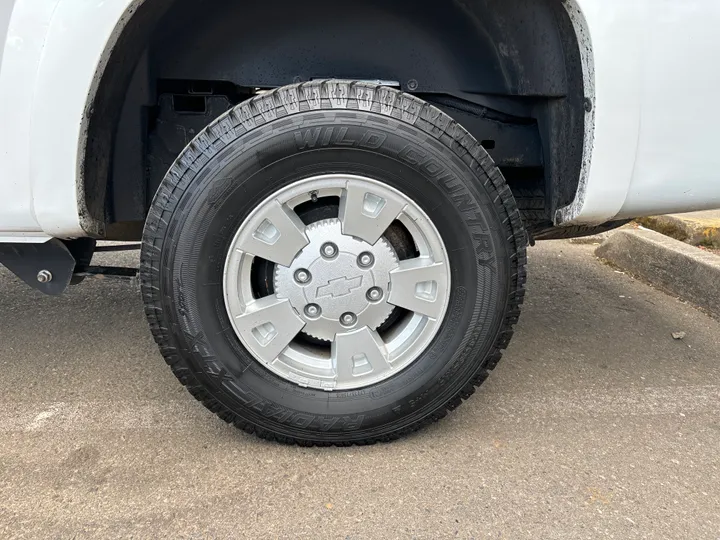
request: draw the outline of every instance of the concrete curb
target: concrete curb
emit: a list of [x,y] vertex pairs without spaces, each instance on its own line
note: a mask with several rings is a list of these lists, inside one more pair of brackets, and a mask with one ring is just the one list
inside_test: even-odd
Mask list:
[[640,229],[638,230],[621,230],[611,236],[595,250],[596,256],[650,283],[655,286],[707,310],[715,316],[720,318],[720,257],[673,239],[651,230]]
[[645,227],[693,245],[702,245],[720,249],[720,214],[717,210],[684,214],[675,214],[640,218],[635,220]]

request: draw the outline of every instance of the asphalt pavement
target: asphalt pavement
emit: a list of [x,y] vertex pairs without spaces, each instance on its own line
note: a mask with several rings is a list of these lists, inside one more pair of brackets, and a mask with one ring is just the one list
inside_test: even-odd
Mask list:
[[[267,443],[229,427],[193,400],[176,381],[158,353],[147,328],[136,285],[97,280],[86,282],[55,299],[33,292],[6,271],[0,270],[0,533],[2,538],[467,538],[720,538],[720,323],[695,308],[607,267],[593,256],[594,246],[561,241],[541,243],[531,249],[527,300],[513,342],[489,380],[467,402],[441,422],[399,442],[368,447],[310,449]],[[131,264],[137,254],[103,254],[105,264]],[[672,332],[686,332],[683,340],[673,340]]]

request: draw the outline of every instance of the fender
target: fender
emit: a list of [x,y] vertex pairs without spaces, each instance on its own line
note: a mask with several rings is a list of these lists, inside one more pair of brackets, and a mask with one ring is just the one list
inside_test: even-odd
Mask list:
[[41,0],[31,3],[17,0],[3,3],[0,14],[0,36],[4,36],[0,70],[0,116],[4,125],[0,132],[0,194],[0,242],[44,242],[50,238],[43,230],[35,214],[33,188],[30,178],[30,141],[32,100],[45,37],[43,29],[49,26],[53,12],[59,0]]
[[708,209],[720,207],[720,184],[716,178],[720,165],[716,128],[720,120],[720,109],[714,106],[716,90],[720,84],[720,71],[711,68],[720,50],[717,34],[720,12],[715,1],[678,2],[657,0],[607,1],[581,0],[582,12],[575,17],[576,32],[592,50],[592,55],[586,58],[586,80],[595,71],[595,86],[586,85],[594,94],[594,134],[586,133],[585,150],[587,168],[573,204],[557,213],[556,224],[597,224],[611,219],[620,220],[641,216]]
[[[68,238],[102,234],[102,223],[94,221],[85,207],[83,166],[87,145],[87,123],[99,82],[106,69],[113,47],[140,4],[157,0],[98,0],[83,2],[72,0],[15,0],[0,76],[0,115],[8,122],[0,135],[4,156],[0,163],[0,186],[3,192],[13,193],[12,201],[0,201],[1,226],[0,241],[45,241],[49,237]],[[559,211],[556,220],[559,224],[603,222],[612,219],[622,207],[629,189],[637,146],[640,114],[640,66],[642,59],[637,29],[647,8],[646,2],[624,2],[620,0],[567,0],[564,4],[574,22],[583,54],[586,94],[589,105],[584,144],[584,160],[580,187],[573,204]],[[29,39],[31,46],[16,47],[17,39]]]
[[620,211],[630,186],[638,142],[640,123],[642,56],[640,28],[645,24],[646,1],[630,2],[619,0],[580,0],[565,4],[573,23],[581,52],[586,102],[585,135],[581,176],[573,204],[558,210],[555,220],[557,225],[598,224],[611,220]]
[[0,191],[13,195],[0,200],[0,242],[43,242],[52,237],[69,238],[102,234],[102,224],[93,221],[84,205],[82,164],[86,145],[86,111],[93,98],[96,78],[104,72],[112,47],[140,0],[100,0],[81,2],[74,0],[15,0],[7,36],[0,75],[0,112],[5,128],[0,131],[0,147],[3,151],[0,167]]
[[[87,140],[86,122],[97,85],[97,77],[106,69],[110,51],[141,0],[110,0],[83,2],[72,0],[59,0],[45,39],[44,52],[38,73],[32,111],[33,124],[42,127],[32,130],[30,144],[34,156],[37,151],[37,159],[32,159],[30,173],[35,192],[35,211],[39,222],[45,232],[56,237],[99,235],[103,233],[102,224],[94,221],[86,208],[83,184],[84,176],[82,168]],[[54,190],[55,184],[62,189]]]

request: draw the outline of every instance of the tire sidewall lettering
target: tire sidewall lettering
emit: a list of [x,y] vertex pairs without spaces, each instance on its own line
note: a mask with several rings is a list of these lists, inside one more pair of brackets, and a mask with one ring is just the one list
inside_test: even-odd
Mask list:
[[[444,227],[441,233],[449,251],[465,252],[454,269],[450,304],[443,327],[425,355],[425,361],[396,376],[393,384],[382,384],[348,392],[332,392],[331,400],[339,405],[337,414],[319,414],[297,404],[328,401],[327,392],[305,389],[281,380],[257,364],[239,345],[223,312],[224,301],[204,304],[205,318],[201,317],[198,298],[207,292],[217,296],[218,284],[211,279],[192,285],[187,276],[198,269],[178,262],[164,275],[168,301],[165,311],[174,311],[173,335],[178,336],[178,346],[194,359],[194,375],[219,390],[215,397],[235,411],[233,402],[242,404],[251,423],[253,414],[274,422],[278,430],[293,429],[338,433],[372,428],[419,412],[441,393],[457,393],[457,377],[464,379],[476,370],[475,357],[485,356],[494,344],[498,317],[478,314],[477,304],[497,305],[502,299],[503,284],[495,279],[508,271],[500,223],[490,195],[482,188],[491,181],[467,155],[450,149],[466,148],[467,141],[454,140],[448,148],[418,130],[411,142],[401,142],[408,132],[407,125],[435,120],[434,135],[439,138],[446,131],[465,131],[441,114],[428,114],[426,104],[408,95],[397,101],[398,92],[380,87],[376,92],[361,92],[359,101],[352,86],[338,82],[329,98],[324,85],[299,85],[292,94],[272,93],[240,106],[203,132],[185,151],[167,177],[192,185],[202,178],[204,192],[180,193],[179,199],[196,198],[194,203],[173,201],[162,192],[160,196],[170,205],[183,209],[183,223],[170,226],[177,251],[186,254],[193,239],[207,247],[202,262],[215,277],[224,265],[227,244],[252,204],[228,209],[239,196],[262,200],[264,193],[256,189],[280,189],[281,183],[252,182],[217,173],[205,174],[208,165],[221,158],[231,164],[241,149],[246,156],[271,139],[276,145],[278,155],[257,152],[258,168],[272,166],[281,159],[294,160],[317,151],[329,152],[327,161],[334,164],[363,154],[383,156],[367,168],[367,173],[400,189],[399,183],[414,194],[414,200]],[[297,116],[293,125],[280,128],[277,121],[286,115],[324,108],[322,119]],[[473,259],[481,275],[476,282],[455,279]],[[261,396],[270,386],[288,397],[287,406]],[[393,170],[390,159],[402,164],[403,178],[383,178],[383,171]],[[477,288],[480,283],[494,283],[494,296],[485,296]],[[298,173],[310,175],[314,168],[299,159]],[[491,328],[479,331],[474,328],[482,315]],[[447,224],[454,221],[464,223],[464,233]],[[195,219],[191,214],[204,207],[204,219]],[[207,313],[215,312],[215,323],[207,325]],[[243,140],[243,135],[253,129],[253,142]],[[397,400],[410,386],[413,394]],[[413,184],[407,180],[408,171],[414,171]],[[333,111],[327,110],[326,100],[331,99]],[[382,123],[373,115],[386,115]]]

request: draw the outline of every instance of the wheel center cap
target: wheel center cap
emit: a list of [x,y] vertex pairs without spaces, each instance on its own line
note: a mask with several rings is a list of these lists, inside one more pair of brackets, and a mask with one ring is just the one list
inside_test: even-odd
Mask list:
[[397,267],[398,261],[393,249],[383,237],[374,245],[342,233],[340,220],[332,219],[318,222],[308,226],[306,232],[310,242],[297,256],[288,268],[277,264],[275,274],[275,291],[278,296],[288,298],[293,307],[306,323],[304,332],[319,339],[333,340],[336,334],[365,326],[375,329],[385,321],[394,307],[386,302],[390,280],[390,271]]
[[365,308],[367,303],[363,289],[368,289],[374,286],[374,277],[371,271],[359,268],[354,257],[350,254],[342,252],[333,260],[326,260],[319,256],[309,267],[314,282],[303,289],[307,303],[319,304],[326,317],[339,319],[343,312],[360,312]]

